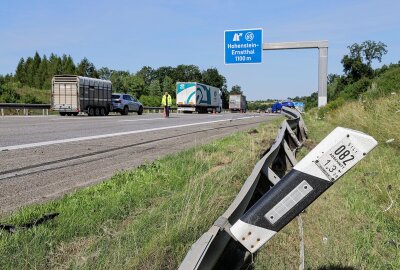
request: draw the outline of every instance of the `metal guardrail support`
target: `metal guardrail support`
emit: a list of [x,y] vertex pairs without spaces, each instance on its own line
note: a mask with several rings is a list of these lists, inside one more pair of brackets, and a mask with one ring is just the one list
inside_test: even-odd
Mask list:
[[[42,113],[43,115],[47,115],[49,114],[49,110],[52,106],[49,104],[33,104],[13,103],[0,103],[1,116],[5,116],[5,112],[4,109],[15,109],[19,112],[20,109],[24,110],[23,111],[23,115],[28,115],[30,109],[42,109]],[[158,107],[144,106],[144,110],[150,111],[154,113],[159,113],[159,112],[164,110],[164,107]],[[177,111],[177,108],[172,107],[174,108],[170,108],[171,111]]]
[[316,199],[339,178],[376,146],[377,142],[371,137],[360,132],[343,128],[337,128],[329,135],[303,159],[298,163],[295,157],[295,153],[307,137],[307,130],[300,114],[297,110],[284,107],[282,113],[290,118],[282,123],[275,141],[257,163],[235,199],[222,216],[194,243],[179,267],[180,270],[209,269],[245,269],[252,261],[253,255],[273,236]]
[[5,109],[16,109],[19,115],[19,110],[22,109],[23,111],[23,115],[29,115],[29,110],[32,109],[42,109],[42,114],[47,116],[50,108],[50,104],[32,104],[12,103],[0,103],[1,112],[1,116],[4,116],[5,114],[4,108]]
[[[160,113],[161,110],[161,113],[164,109],[164,107],[156,107],[144,106],[144,110],[146,110],[150,112],[156,113]],[[177,111],[177,108],[174,107],[170,108],[170,110],[171,112],[176,111]]]
[[32,104],[14,103],[0,103],[0,108],[8,108],[31,109],[50,109],[50,104]]

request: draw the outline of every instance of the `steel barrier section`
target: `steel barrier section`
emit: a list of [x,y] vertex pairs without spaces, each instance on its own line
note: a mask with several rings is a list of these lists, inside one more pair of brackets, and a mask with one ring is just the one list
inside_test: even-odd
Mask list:
[[[365,134],[352,130],[341,128],[336,129],[304,158],[298,163],[295,157],[296,152],[307,137],[307,130],[300,113],[294,109],[283,107],[282,113],[289,118],[282,123],[275,141],[256,164],[251,174],[247,179],[236,197],[225,213],[216,220],[209,230],[205,233],[194,243],[179,267],[180,270],[209,269],[243,269],[252,263],[254,256],[259,248],[303,210],[342,175],[368,153],[377,143],[373,138]],[[350,161],[340,173],[327,178],[333,167],[323,167],[315,164],[328,162],[328,154],[335,154],[335,152],[341,154],[346,153],[348,157],[354,156],[354,160]],[[348,149],[342,149],[344,144]]]
[[[0,103],[1,115],[4,116],[4,109],[22,109],[26,110],[33,109],[39,109],[48,110],[52,107],[51,106],[50,104],[33,104],[13,103]],[[153,110],[158,112],[165,109],[163,108],[165,107],[158,107],[144,106],[143,109],[146,110]],[[169,109],[172,111],[177,111],[177,107],[173,107]]]
[[[14,103],[0,103],[0,108],[17,108],[36,109],[50,109],[52,105],[48,104],[32,104]],[[145,106],[142,108],[152,110],[152,109],[156,110],[160,110],[165,108],[163,107],[155,107]],[[175,110],[178,108],[172,107],[171,110]]]

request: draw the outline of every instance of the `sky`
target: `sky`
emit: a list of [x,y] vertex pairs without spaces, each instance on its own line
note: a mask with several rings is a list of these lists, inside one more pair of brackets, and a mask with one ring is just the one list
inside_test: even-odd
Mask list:
[[176,66],[180,64],[195,64],[202,70],[213,67],[218,69],[227,79],[228,89],[235,85],[240,85],[248,100],[283,99],[290,97],[310,95],[318,89],[318,49],[263,51],[262,64],[246,64],[224,65],[224,30],[263,28],[263,42],[281,42],[327,40],[329,44],[328,55],[328,73],[343,74],[343,69],[340,60],[348,51],[347,46],[367,40],[381,41],[387,45],[388,54],[383,57],[382,63],[374,63],[373,67],[400,62],[400,1],[394,0],[337,0],[333,1],[321,0],[283,0],[277,1],[263,0],[241,1],[199,0],[187,1],[175,0],[164,1],[158,0],[115,0],[111,1],[43,0],[28,1],[16,0],[0,0],[0,74],[14,73],[19,60],[33,55],[37,50],[40,55],[54,53],[60,56],[64,54],[71,55],[76,64],[86,56],[97,68],[106,67],[117,70],[127,70],[134,73],[144,66],[155,68],[162,66]]

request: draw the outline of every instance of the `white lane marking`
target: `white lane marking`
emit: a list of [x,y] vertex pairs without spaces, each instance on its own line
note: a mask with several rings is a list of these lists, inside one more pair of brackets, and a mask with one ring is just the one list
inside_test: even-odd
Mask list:
[[100,135],[81,137],[66,139],[48,141],[42,142],[17,145],[10,146],[0,147],[0,151],[6,151],[22,149],[31,148],[50,145],[82,141],[107,138],[119,136],[135,134],[163,130],[178,128],[185,127],[200,125],[209,124],[221,122],[233,121],[246,119],[260,117],[258,116],[250,116],[246,117],[243,117],[230,119],[226,119],[211,121],[195,123],[178,125],[163,127],[153,128],[149,129],[139,130],[125,132],[113,133]]
[[[130,122],[143,121],[147,121],[158,120],[165,119],[165,117],[161,117],[163,118],[156,118],[140,119],[134,119],[128,120],[130,119],[122,120],[118,120],[118,122]],[[213,116],[209,116],[209,118],[220,117],[219,115],[211,115]],[[177,118],[181,118],[179,115]],[[194,117],[193,119],[195,119]]]
[[4,115],[6,116],[1,116],[0,119],[17,118],[42,118],[55,117],[59,117],[55,115]]
[[[121,117],[117,115],[112,115],[108,117],[65,117],[58,117],[54,119],[49,119],[53,121],[71,120],[75,120],[90,121],[88,120],[95,121],[109,121],[109,120],[121,122],[124,121],[139,121],[157,119],[165,119],[163,118],[151,118],[131,119],[127,119],[119,120],[117,119],[126,118],[123,116]],[[131,117],[126,117],[129,118]]]
[[129,122],[144,121],[150,121],[155,120],[166,119],[164,118],[152,118],[150,119],[143,119],[127,120],[120,120],[117,122]]
[[[52,119],[49,120],[56,121],[71,120],[86,120],[90,118],[86,118],[70,117],[60,118],[62,117],[58,118]],[[93,119],[95,118],[91,118],[89,119]]]

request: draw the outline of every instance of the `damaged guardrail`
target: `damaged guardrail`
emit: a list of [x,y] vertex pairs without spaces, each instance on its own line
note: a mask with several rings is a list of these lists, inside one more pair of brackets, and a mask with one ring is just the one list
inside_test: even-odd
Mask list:
[[201,236],[193,245],[182,262],[179,269],[239,269],[246,268],[252,261],[253,256],[262,246],[332,185],[338,179],[378,144],[372,137],[360,132],[338,127],[330,134],[305,157],[298,163],[295,157],[296,152],[307,137],[307,130],[300,114],[297,110],[284,107],[282,113],[290,118],[282,123],[275,141],[257,163],[235,199],[223,215],[218,218],[208,231]]

